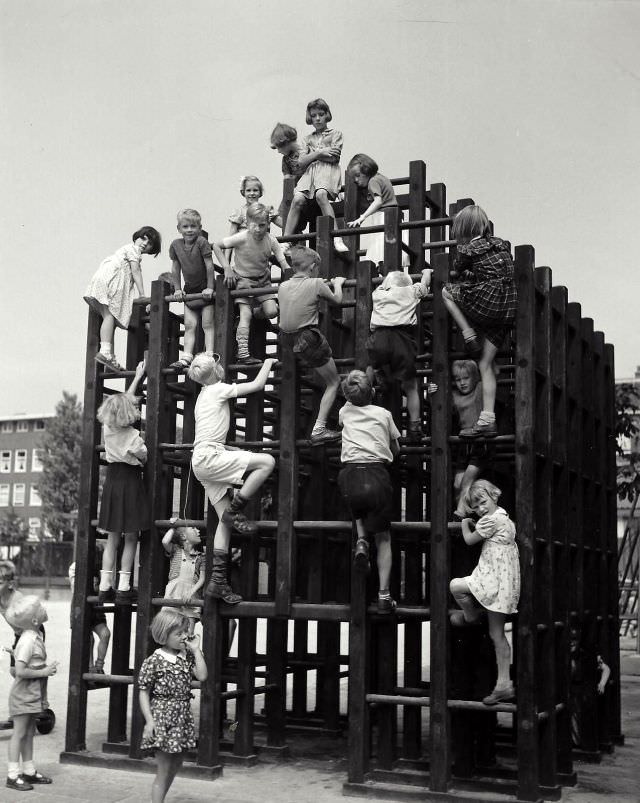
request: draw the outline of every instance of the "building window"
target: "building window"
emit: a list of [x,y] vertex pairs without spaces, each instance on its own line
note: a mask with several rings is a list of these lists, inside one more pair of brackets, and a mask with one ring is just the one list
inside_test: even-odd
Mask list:
[[36,517],[30,517],[28,520],[28,531],[29,538],[36,538],[39,536],[41,527],[41,522],[40,518]]
[[0,454],[0,473],[11,473],[11,460],[12,454],[11,450],[3,450]]
[[1,423],[0,431],[4,433],[9,433],[13,432],[13,422],[11,421],[5,421]]
[[26,487],[24,483],[16,483],[13,487],[13,506],[23,506],[25,501],[25,489]]
[[16,431],[19,432],[28,432],[29,430],[29,426],[28,421],[18,421],[16,427]]
[[35,421],[35,429],[36,431],[40,431],[45,429],[45,421],[40,419]]
[[0,507],[6,507],[9,505],[10,493],[10,484],[2,484],[0,487]]
[[30,491],[29,505],[34,507],[37,506],[41,506],[42,502],[37,486],[31,484]]
[[27,450],[20,449],[22,450],[16,450],[15,457],[15,472],[22,473],[26,472],[27,468]]
[[43,450],[35,447],[32,451],[32,465],[31,472],[42,472],[43,468],[41,459]]

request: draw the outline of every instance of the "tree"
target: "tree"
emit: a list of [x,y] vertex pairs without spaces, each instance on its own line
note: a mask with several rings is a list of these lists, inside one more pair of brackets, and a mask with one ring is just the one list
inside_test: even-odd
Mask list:
[[23,518],[16,514],[12,507],[0,515],[0,545],[5,546],[18,546],[23,544],[28,534],[28,530],[26,526]]
[[[640,452],[638,448],[638,437],[640,433],[640,386],[629,383],[622,383],[616,387],[616,425],[615,432],[617,440],[617,451],[619,458],[617,472],[617,490],[620,500],[628,499],[632,504],[640,492]],[[629,449],[624,449],[624,440],[630,445]]]
[[56,415],[46,423],[42,444],[42,461],[43,469],[38,488],[42,501],[42,517],[45,525],[54,537],[64,540],[73,540],[77,527],[79,482],[81,455],[82,423],[82,407],[76,395],[63,391],[63,397],[56,407]]

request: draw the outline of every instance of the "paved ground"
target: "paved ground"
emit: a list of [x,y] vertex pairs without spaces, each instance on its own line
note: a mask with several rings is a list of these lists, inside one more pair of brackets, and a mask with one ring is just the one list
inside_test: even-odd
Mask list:
[[[58,757],[64,746],[64,730],[69,643],[68,618],[68,600],[64,598],[49,602],[48,646],[50,657],[61,660],[60,672],[50,681],[50,702],[58,717],[56,727],[50,735],[36,737],[35,754],[39,767],[54,778],[53,786],[36,788],[32,793],[17,793],[0,786],[0,803],[30,800],[51,803],[138,803],[149,800],[151,776],[147,774],[59,764]],[[167,799],[168,803],[273,803],[331,803],[342,799],[342,785],[345,779],[344,758],[346,740],[340,739],[336,757],[328,761],[299,761],[292,759],[283,764],[260,764],[252,768],[226,767],[221,778],[213,782],[192,780],[178,777]],[[625,675],[623,685],[623,702],[625,745],[617,748],[614,754],[605,756],[600,765],[577,764],[579,786],[564,791],[563,800],[573,803],[638,803],[640,797],[640,660],[627,653],[624,663],[625,672],[638,672],[637,676]],[[91,712],[88,731],[88,747],[97,749],[106,730],[107,691],[99,690],[91,693]],[[9,681],[7,659],[0,661],[0,718],[6,715],[6,691]],[[3,730],[0,734],[0,767],[4,768],[4,758],[9,732]],[[11,635],[2,620],[0,626],[0,644],[7,644]]]

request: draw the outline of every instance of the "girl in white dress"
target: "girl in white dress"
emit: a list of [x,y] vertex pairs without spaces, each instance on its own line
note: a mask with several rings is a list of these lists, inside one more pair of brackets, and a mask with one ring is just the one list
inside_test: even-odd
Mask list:
[[462,532],[465,542],[470,545],[482,542],[482,551],[478,564],[470,576],[462,578],[454,578],[450,584],[450,590],[462,610],[452,611],[450,617],[452,625],[457,626],[475,623],[483,614],[476,602],[486,609],[490,636],[494,644],[498,674],[496,685],[492,693],[482,700],[488,706],[514,698],[514,689],[509,674],[511,655],[510,645],[505,635],[505,623],[507,615],[516,613],[520,590],[520,568],[515,526],[504,509],[496,504],[502,492],[493,484],[485,480],[478,480],[470,486],[465,503],[480,517],[477,522],[465,517],[462,522]]
[[129,324],[135,296],[134,286],[140,296],[145,295],[140,263],[143,254],[159,255],[161,248],[161,236],[157,230],[149,226],[144,226],[133,234],[131,243],[124,246],[103,261],[91,280],[84,296],[85,301],[103,318],[100,330],[100,349],[96,356],[96,360],[113,370],[122,370],[114,355],[114,335],[116,326],[126,329]]
[[[340,131],[328,128],[328,124],[332,119],[331,111],[325,100],[318,98],[307,103],[306,122],[314,127],[314,132],[304,138],[302,153],[315,156],[298,181],[285,227],[284,237],[295,233],[300,214],[307,201],[315,199],[323,214],[335,218],[331,201],[336,199],[341,187],[341,172],[339,164],[343,141],[343,136]],[[340,237],[333,239],[334,249],[339,252],[345,252],[349,250]],[[286,251],[291,244],[284,243]]]

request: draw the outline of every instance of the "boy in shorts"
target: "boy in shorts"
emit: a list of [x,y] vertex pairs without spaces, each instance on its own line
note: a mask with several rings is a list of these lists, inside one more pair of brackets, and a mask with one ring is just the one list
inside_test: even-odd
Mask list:
[[[177,228],[182,236],[171,243],[169,255],[172,260],[172,274],[176,300],[184,302],[184,352],[182,357],[168,367],[182,372],[191,364],[195,347],[196,331],[200,318],[204,334],[206,352],[214,354],[215,333],[214,326],[214,308],[210,301],[213,295],[215,282],[212,249],[221,265],[224,257],[216,246],[211,246],[203,234],[200,215],[196,210],[187,208],[179,211],[177,217],[178,223]],[[202,293],[203,299],[184,301],[185,295]],[[184,289],[181,283],[184,278]]]
[[[224,256],[225,283],[229,288],[248,289],[271,287],[270,257],[274,255],[283,272],[289,268],[280,245],[274,236],[269,233],[269,209],[261,203],[252,203],[246,209],[247,228],[221,240],[216,245],[222,249],[234,249],[234,265],[232,269]],[[277,298],[275,291],[264,295],[241,297],[235,299],[239,307],[239,322],[236,334],[238,363],[247,365],[260,364],[261,360],[250,355],[248,347],[252,315],[260,313],[264,317],[270,319],[276,318],[278,313]]]
[[325,386],[318,410],[318,415],[310,436],[311,444],[315,445],[339,439],[341,432],[328,429],[326,423],[337,394],[340,378],[328,342],[318,327],[319,317],[319,303],[322,298],[334,305],[341,305],[344,277],[334,277],[331,281],[333,292],[324,279],[318,278],[319,254],[308,247],[294,247],[289,252],[294,275],[286,281],[281,283],[278,292],[280,311],[279,331],[295,335],[293,350],[302,365],[316,370]]
[[[204,487],[209,502],[215,508],[219,521],[214,537],[212,574],[205,593],[228,604],[236,604],[243,598],[233,591],[228,581],[228,566],[231,530],[244,534],[253,534],[258,530],[255,522],[249,521],[243,511],[250,498],[256,494],[275,468],[275,461],[271,454],[250,452],[225,445],[230,422],[229,400],[259,391],[264,388],[275,359],[267,359],[254,379],[248,382],[227,384],[224,380],[224,370],[217,355],[211,356],[205,353],[196,355],[188,370],[188,378],[203,386],[195,403],[195,433],[192,460],[193,473]],[[229,491],[233,486],[241,486],[230,500]]]
[[342,448],[341,459],[343,466],[338,477],[339,488],[355,519],[357,534],[354,560],[357,568],[365,571],[369,570],[369,535],[375,534],[379,580],[378,613],[391,613],[396,605],[390,594],[389,583],[392,561],[390,534],[393,489],[387,468],[399,451],[398,439],[400,434],[389,411],[372,403],[374,390],[368,376],[362,371],[355,370],[350,372],[341,385],[347,402],[339,411],[339,421],[342,426]]
[[371,333],[366,343],[370,367],[367,372],[372,383],[375,371],[382,373],[386,380],[400,380],[407,399],[407,410],[409,419],[407,438],[418,443],[422,437],[421,414],[415,362],[417,354],[416,328],[417,320],[416,308],[429,291],[432,269],[423,269],[421,283],[414,284],[409,276],[401,271],[390,271],[372,295],[373,306],[370,323]]

